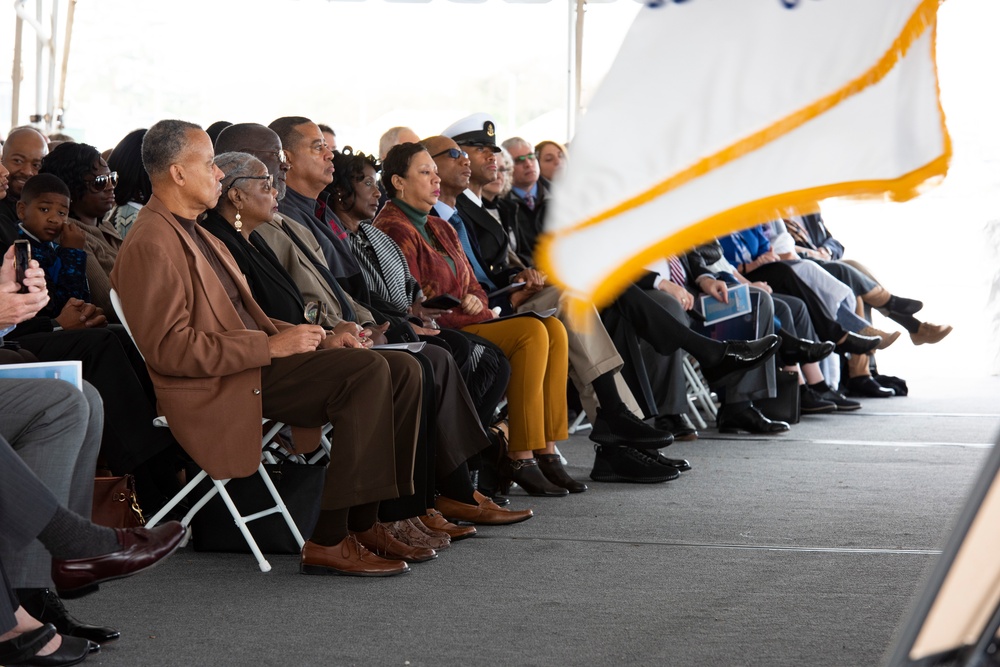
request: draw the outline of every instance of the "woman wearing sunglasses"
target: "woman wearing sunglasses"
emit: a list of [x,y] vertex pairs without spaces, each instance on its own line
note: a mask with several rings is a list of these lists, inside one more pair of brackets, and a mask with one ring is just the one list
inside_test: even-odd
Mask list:
[[91,302],[102,309],[109,320],[114,320],[114,310],[110,301],[111,286],[109,276],[122,243],[121,238],[112,224],[104,220],[105,216],[115,205],[115,187],[118,182],[117,172],[112,172],[96,148],[87,144],[77,143],[62,143],[43,158],[40,173],[50,173],[59,177],[70,189],[70,218],[76,221],[87,234],[85,249],[87,253],[87,278],[90,286]]
[[[446,497],[471,498],[474,493],[466,461],[489,445],[457,367],[445,350],[428,347],[417,356],[425,372],[424,405],[429,414],[423,419],[416,454],[414,477],[415,495],[380,502],[379,510],[378,540],[363,543],[365,547],[381,556],[417,562],[434,558],[436,550],[449,546],[451,540],[475,535],[476,529],[449,524],[433,512],[435,487]],[[314,323],[323,304],[304,303],[301,293],[263,237],[252,231],[272,219],[277,210],[277,194],[272,177],[259,159],[246,153],[229,152],[216,156],[215,163],[224,175],[221,182],[222,194],[215,209],[208,212],[202,226],[225,243],[247,281],[253,297],[269,317],[294,324]],[[478,515],[479,523],[504,524],[526,520],[532,516],[531,510],[515,512],[498,509]],[[404,354],[400,352],[375,350],[386,355]]]

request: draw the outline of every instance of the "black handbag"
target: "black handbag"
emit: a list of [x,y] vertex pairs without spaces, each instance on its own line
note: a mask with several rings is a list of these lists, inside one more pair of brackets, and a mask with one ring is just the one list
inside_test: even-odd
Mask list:
[[753,402],[768,419],[783,421],[793,425],[800,421],[799,373],[795,371],[778,370],[776,375],[777,393],[775,397]]
[[[327,466],[283,463],[263,464],[266,471],[305,540],[310,538],[318,519]],[[194,550],[208,552],[250,553],[250,549],[221,498],[216,495],[196,514],[192,521]],[[280,513],[276,513],[246,524],[263,554],[298,554],[301,550]],[[274,503],[258,473],[249,477],[231,480],[225,487],[240,514],[244,516],[268,509]],[[205,479],[192,497],[199,497],[210,489],[211,480]]]

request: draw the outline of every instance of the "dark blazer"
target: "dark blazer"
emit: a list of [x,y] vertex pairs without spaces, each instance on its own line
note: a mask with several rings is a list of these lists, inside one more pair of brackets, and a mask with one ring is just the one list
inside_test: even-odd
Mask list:
[[831,254],[831,260],[838,260],[843,258],[845,247],[831,235],[827,229],[819,213],[802,216],[803,225],[808,233],[812,242],[818,248],[826,248]]
[[210,211],[201,225],[226,245],[246,279],[254,299],[264,312],[270,317],[294,324],[305,324],[305,304],[301,293],[266,242],[256,231],[250,234],[249,241],[233,228],[231,224],[215,211]]
[[538,192],[534,209],[529,209],[526,202],[519,197],[512,191],[504,198],[513,207],[513,218],[509,224],[515,231],[518,246],[517,253],[529,265],[533,264],[533,257],[538,238],[543,232],[548,200],[548,189],[543,182],[539,181],[538,186]]

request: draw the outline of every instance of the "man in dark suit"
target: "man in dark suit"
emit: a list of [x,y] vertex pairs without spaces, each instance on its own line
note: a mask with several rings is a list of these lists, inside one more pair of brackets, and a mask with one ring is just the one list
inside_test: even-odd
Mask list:
[[45,137],[33,127],[20,127],[11,131],[3,145],[0,162],[9,173],[6,197],[0,201],[0,250],[5,249],[17,238],[18,218],[16,208],[23,187],[29,178],[38,174],[42,160],[48,152],[48,146]]

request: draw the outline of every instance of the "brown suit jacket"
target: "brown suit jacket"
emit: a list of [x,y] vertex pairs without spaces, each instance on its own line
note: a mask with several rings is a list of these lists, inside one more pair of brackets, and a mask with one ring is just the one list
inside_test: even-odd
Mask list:
[[225,245],[198,225],[195,230],[215,252],[237,285],[245,305],[260,331],[246,329],[211,265],[164,203],[154,195],[138,215],[119,252],[110,280],[121,299],[124,315],[149,369],[161,413],[167,417],[173,435],[198,464],[214,478],[246,477],[255,471],[260,461],[262,403],[260,368],[271,364],[267,338],[291,324],[269,319],[255,303],[241,273]]

